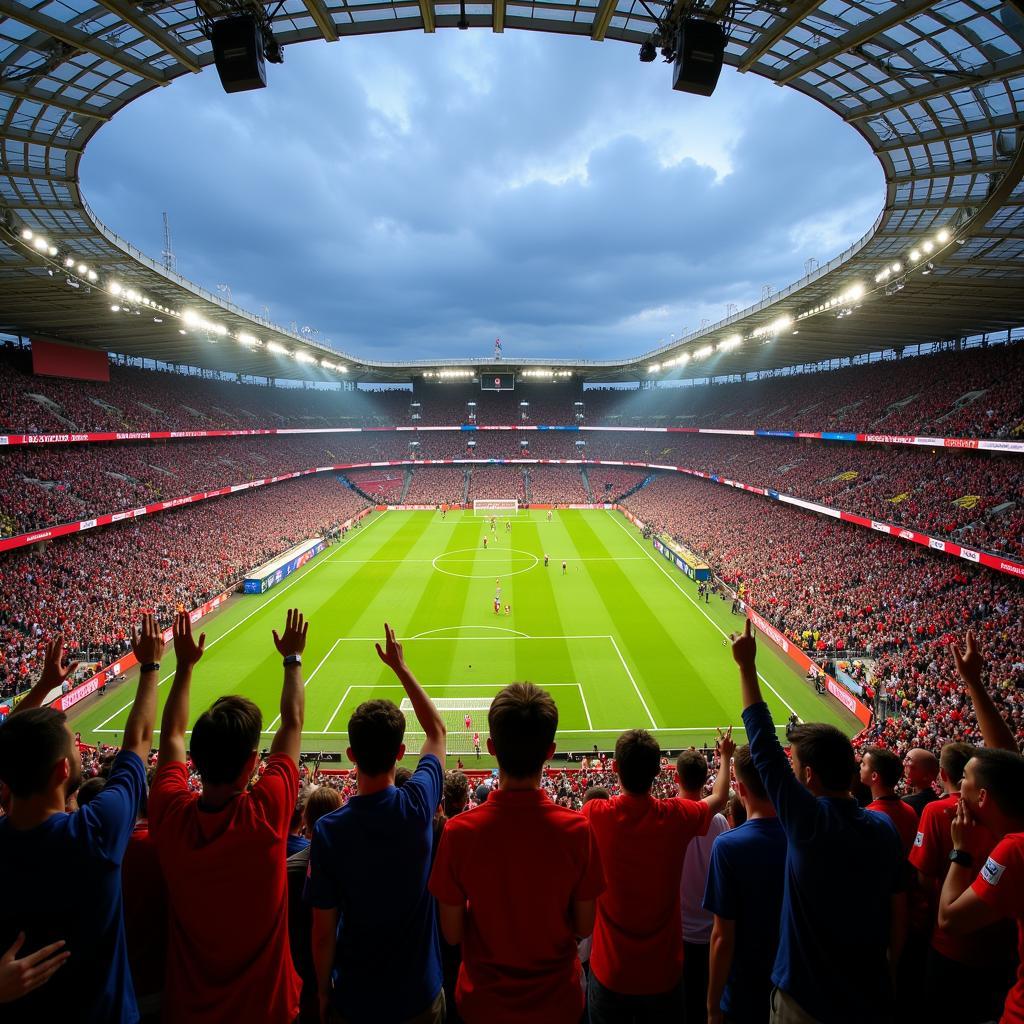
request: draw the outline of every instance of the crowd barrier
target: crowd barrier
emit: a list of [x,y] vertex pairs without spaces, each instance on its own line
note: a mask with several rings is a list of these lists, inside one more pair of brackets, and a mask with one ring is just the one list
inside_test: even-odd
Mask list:
[[643,433],[667,434],[678,433],[731,436],[803,439],[857,443],[903,445],[1024,454],[1024,440],[955,438],[929,436],[818,431],[776,430],[758,428],[740,429],[659,426],[577,425],[539,425],[531,424],[493,425],[462,424],[433,426],[405,425],[362,427],[285,428],[115,432],[110,431],[70,433],[30,434],[0,434],[0,446],[68,444],[158,440],[209,439],[234,437],[369,433],[389,432],[418,433],[465,431],[533,431]]

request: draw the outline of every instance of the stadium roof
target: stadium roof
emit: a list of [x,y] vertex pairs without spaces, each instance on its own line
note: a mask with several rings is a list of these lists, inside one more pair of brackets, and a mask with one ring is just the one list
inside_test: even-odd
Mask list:
[[[867,140],[884,170],[886,188],[882,210],[869,234],[822,268],[746,310],[656,351],[618,361],[508,360],[501,368],[567,368],[590,380],[708,376],[814,362],[878,349],[1005,330],[1024,322],[1024,3],[1011,0],[764,0],[756,6],[736,0],[695,0],[673,12],[726,20],[731,25],[726,64],[805,93],[827,106]],[[334,351],[231,304],[158,265],[105,227],[92,212],[78,186],[79,161],[91,136],[134,98],[213,64],[208,21],[239,9],[221,0],[67,2],[0,0],[0,238],[0,329],[68,340],[145,357],[257,375],[405,381],[429,369],[494,367],[492,358],[386,363]],[[640,44],[669,10],[655,0],[544,0],[543,4],[493,0],[465,5],[469,26],[495,31],[531,29]],[[284,0],[267,9],[280,44],[391,31],[456,28],[460,4],[411,0]]]

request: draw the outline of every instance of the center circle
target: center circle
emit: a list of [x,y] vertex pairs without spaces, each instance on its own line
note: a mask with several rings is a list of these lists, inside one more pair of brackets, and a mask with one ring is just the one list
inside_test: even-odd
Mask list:
[[[443,552],[432,560],[432,565],[435,570],[451,576],[473,579],[482,579],[513,576],[533,569],[539,564],[539,558],[532,553],[512,548],[466,548]],[[482,572],[469,572],[450,569],[437,563],[450,558],[457,562],[463,562],[475,569],[487,568]],[[512,559],[512,564],[528,560],[530,563],[521,568],[508,568],[508,559],[500,562],[491,556],[519,555],[523,558]],[[468,554],[476,557],[470,558],[455,558],[455,556]]]

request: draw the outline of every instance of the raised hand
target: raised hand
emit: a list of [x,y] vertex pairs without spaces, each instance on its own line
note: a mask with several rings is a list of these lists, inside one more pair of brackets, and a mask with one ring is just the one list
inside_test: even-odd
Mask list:
[[731,760],[738,745],[732,737],[732,726],[729,726],[724,732],[719,728],[717,731],[717,739],[716,746],[719,752],[723,765],[727,759]]
[[17,954],[26,940],[23,932],[18,935],[13,944],[0,958],[0,1004],[13,1001],[46,983],[59,968],[66,962],[71,953],[61,951],[65,944],[63,940],[50,944],[27,956],[16,959]]
[[950,829],[953,848],[957,850],[964,850],[970,843],[976,824],[965,801],[961,798],[958,802],[955,814],[951,822]]
[[78,662],[65,663],[63,653],[63,639],[59,637],[46,644],[41,681],[50,689],[60,687],[66,679],[74,673],[78,666]]
[[165,646],[161,631],[154,613],[143,614],[141,631],[132,630],[132,650],[137,660],[140,665],[160,662]]
[[286,626],[283,635],[279,635],[276,630],[272,631],[275,646],[282,657],[286,657],[302,653],[305,647],[308,627],[303,615],[298,609],[289,609],[287,613]]
[[407,670],[404,660],[403,646],[396,640],[394,630],[385,622],[385,647],[383,651],[379,643],[375,644],[376,650],[381,660],[396,674]]
[[740,667],[755,665],[756,656],[756,642],[749,617],[746,621],[743,633],[739,634],[733,633],[731,637],[733,658]]
[[981,686],[981,678],[985,663],[980,644],[977,639],[973,630],[969,630],[966,639],[966,649],[962,651],[956,642],[950,643],[950,648],[958,672],[965,684],[969,687],[977,688]]
[[204,654],[206,634],[202,633],[197,644],[193,638],[190,617],[187,612],[179,612],[175,617],[172,630],[173,644],[177,665],[181,667],[190,667],[196,664]]

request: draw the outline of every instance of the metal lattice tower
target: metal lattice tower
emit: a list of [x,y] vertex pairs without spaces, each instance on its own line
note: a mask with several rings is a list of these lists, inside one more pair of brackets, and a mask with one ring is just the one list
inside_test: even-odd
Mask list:
[[173,248],[169,216],[166,211],[162,214],[163,220],[163,241],[162,262],[164,269],[171,272],[176,272],[176,257]]

